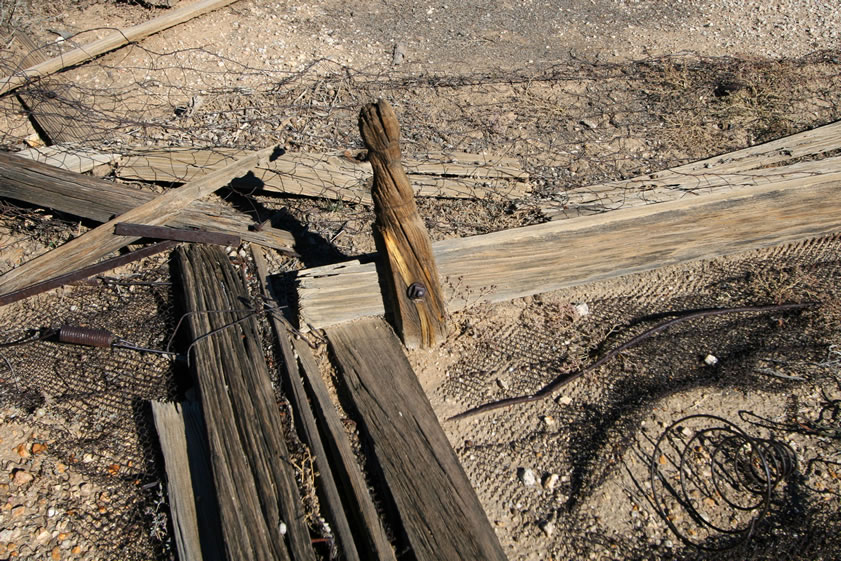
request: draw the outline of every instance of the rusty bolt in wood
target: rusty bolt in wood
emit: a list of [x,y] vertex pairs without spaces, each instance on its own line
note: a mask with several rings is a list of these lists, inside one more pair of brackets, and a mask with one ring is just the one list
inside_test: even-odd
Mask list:
[[424,298],[426,294],[426,289],[424,285],[420,282],[416,282],[407,287],[407,296],[412,300],[420,300]]

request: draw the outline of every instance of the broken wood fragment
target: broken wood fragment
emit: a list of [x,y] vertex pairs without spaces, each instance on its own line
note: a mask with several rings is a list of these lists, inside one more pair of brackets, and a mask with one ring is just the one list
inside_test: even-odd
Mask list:
[[192,341],[190,357],[203,411],[213,466],[212,471],[219,503],[222,532],[228,559],[314,561],[314,555],[290,456],[284,440],[285,430],[266,363],[256,318],[241,302],[251,300],[244,281],[218,246],[194,245],[176,252],[176,262],[182,284],[187,313],[243,309],[243,312],[191,313],[187,317]]
[[362,138],[369,151],[368,155],[374,174],[372,193],[376,214],[374,234],[384,267],[384,296],[389,316],[407,348],[426,348],[434,346],[447,338],[446,306],[428,234],[416,206],[412,189],[402,165],[399,144],[399,126],[396,116],[388,103],[383,100],[366,106],[360,112],[359,125]]
[[120,222],[114,225],[114,234],[119,235],[197,243],[205,243],[236,247],[240,245],[241,241],[239,236],[218,232],[199,230],[189,230],[158,226]]
[[352,407],[357,413],[358,426],[383,476],[413,558],[417,561],[503,561],[507,559],[471,485],[404,353],[403,348],[389,325],[377,317],[327,329],[326,334],[340,370]]
[[[100,222],[106,222],[117,216],[154,199],[156,194],[125,185],[69,171],[39,162],[26,160],[15,154],[0,152],[0,197],[9,198]],[[254,223],[248,216],[218,202],[197,200],[171,218],[169,225],[184,228],[211,229],[239,236],[244,240],[255,243],[294,255],[294,237],[288,232],[276,229],[268,233],[248,230]]]
[[235,2],[237,0],[199,0],[153,19],[147,22],[123,29],[119,29],[100,39],[91,42],[19,71],[12,75],[0,79],[0,95],[10,92],[36,79],[85,62],[107,52],[184,22],[203,14]]
[[171,190],[68,242],[61,246],[26,263],[0,276],[0,285],[5,292],[14,291],[34,283],[43,281],[94,262],[110,253],[137,241],[137,237],[116,236],[112,231],[116,222],[141,222],[153,225],[160,225],[169,222],[182,210],[195,200],[207,195],[228,184],[231,180],[244,174],[254,167],[262,159],[268,158],[275,149],[269,148],[255,153],[179,188]]

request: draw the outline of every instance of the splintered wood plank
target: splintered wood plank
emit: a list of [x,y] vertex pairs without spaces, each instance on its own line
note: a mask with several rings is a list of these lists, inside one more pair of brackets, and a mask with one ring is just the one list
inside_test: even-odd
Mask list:
[[[519,163],[510,158],[498,158],[491,155],[457,153],[451,154],[434,154],[403,159],[416,196],[448,198],[466,198],[481,199],[490,196],[521,198],[529,193],[528,174],[519,167]],[[372,170],[369,163],[334,154],[287,153],[253,172],[256,180],[252,187],[268,191],[301,196],[325,198],[373,205],[371,196]],[[122,179],[181,182],[188,181],[241,155],[242,150],[214,148],[210,149],[179,149],[166,151],[142,150],[123,156],[115,174]]]
[[[155,199],[155,194],[117,183],[75,173],[36,161],[28,161],[15,154],[0,152],[0,197],[13,199],[100,222],[104,222]],[[249,227],[255,224],[248,216],[217,202],[196,200],[172,218],[168,224],[172,226],[203,229],[212,229],[238,235],[241,239],[293,254],[294,239],[291,233],[281,230],[252,231]]]
[[455,453],[451,447],[404,353],[402,346],[388,324],[380,319],[372,318],[325,330],[341,374],[341,380],[358,415],[358,425],[367,442],[387,486],[414,559],[418,561],[504,561],[506,557],[478,499]]
[[577,188],[563,193],[563,200],[546,203],[541,208],[544,215],[553,220],[575,217],[643,205],[663,202],[728,190],[749,185],[759,185],[786,179],[841,171],[838,157],[789,165],[778,165],[792,159],[821,154],[841,147],[841,121],[774,141],[662,171],[625,180]]
[[14,90],[31,81],[92,59],[102,54],[184,22],[203,14],[230,4],[238,0],[200,0],[164,14],[147,22],[123,29],[119,29],[100,39],[96,40],[0,79],[0,95]]
[[[481,302],[495,302],[583,284],[678,263],[789,243],[841,231],[841,172],[782,181],[653,205],[623,209],[603,214],[558,221],[432,244],[450,312]],[[374,264],[352,261],[298,272],[298,287],[301,325],[321,328],[344,321],[385,313]]]
[[[285,560],[315,560],[289,453],[285,445],[283,424],[263,352],[257,322],[243,303],[251,300],[242,278],[230,263],[222,250],[214,246],[194,246],[176,252],[176,261],[182,284],[187,312],[194,312],[187,317],[193,343],[190,353],[193,375],[196,381],[203,411],[213,466],[213,476],[219,502],[222,531],[228,559]],[[238,310],[242,312],[202,313],[208,310]]]
[[34,259],[0,276],[0,285],[5,293],[48,279],[94,262],[110,253],[136,241],[140,238],[114,235],[113,229],[117,222],[132,222],[153,225],[163,225],[169,223],[182,210],[195,200],[207,195],[226,185],[232,180],[256,166],[260,159],[268,158],[274,150],[270,148],[252,154],[225,167],[177,189],[173,189],[140,206],[136,207],[53,250]]
[[360,133],[365,144],[374,174],[372,193],[375,213],[374,237],[384,265],[384,288],[387,313],[407,348],[429,348],[446,339],[446,306],[429,237],[414,200],[414,194],[402,164],[399,143],[400,130],[396,115],[388,103],[380,99],[378,103],[366,105],[361,111],[359,118]]

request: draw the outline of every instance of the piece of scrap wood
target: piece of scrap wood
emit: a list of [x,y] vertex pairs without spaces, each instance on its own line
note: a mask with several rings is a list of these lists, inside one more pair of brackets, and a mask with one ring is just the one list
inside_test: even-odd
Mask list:
[[503,561],[507,559],[480,502],[403,351],[403,347],[389,325],[379,318],[371,318],[327,329],[326,334],[341,375],[340,380],[355,411],[359,429],[387,486],[386,491],[394,502],[412,558],[418,561]]
[[[194,245],[175,251],[175,263],[185,303],[192,344],[187,352],[191,359],[191,372],[196,383],[206,426],[214,482],[219,503],[222,532],[228,559],[263,561],[314,561],[315,557],[291,458],[285,442],[286,430],[266,362],[258,323],[250,308],[243,304],[251,299],[243,277],[218,246]],[[220,313],[201,313],[216,309]]]
[[[692,260],[704,259],[803,240],[841,231],[841,172],[786,180],[652,205],[641,206],[465,238],[439,241],[433,245],[450,313],[484,301],[496,302],[611,278]],[[301,326],[324,327],[357,318],[382,314],[384,309],[374,263],[350,261],[298,272],[298,290]]]
[[[41,139],[49,143],[80,142],[85,140],[88,134],[79,124],[81,113],[80,109],[67,99],[57,95],[50,91],[39,91],[37,94],[22,88],[17,93],[19,101],[30,118],[36,123],[39,135],[48,137]],[[15,39],[28,53],[22,61],[19,66],[24,68],[44,62],[47,57],[29,35],[17,29],[13,35]]]
[[[495,195],[510,198],[521,198],[530,192],[527,175],[512,158],[496,158],[490,155],[455,153],[408,157],[404,161],[416,196],[448,198],[482,198]],[[369,163],[336,154],[312,154],[288,152],[254,173],[257,180],[251,186],[256,189],[302,196],[326,198],[366,204],[372,204],[370,189],[373,174]],[[123,179],[182,182],[196,177],[238,156],[242,152],[234,149],[214,148],[201,150],[183,149],[168,151],[140,151],[124,154],[115,174]]]
[[140,238],[114,235],[113,229],[117,222],[137,222],[153,225],[162,225],[171,221],[178,213],[192,202],[217,190],[254,168],[260,160],[269,158],[275,148],[269,148],[254,153],[208,175],[165,193],[138,207],[134,208],[61,246],[0,276],[0,285],[4,293],[13,291],[92,263],[108,254],[134,242]]
[[50,147],[30,148],[13,153],[17,156],[25,158],[77,173],[86,173],[98,166],[114,163],[119,159],[119,154],[103,153],[80,147],[61,145],[48,146]]
[[[0,197],[17,200],[101,222],[105,222],[155,198],[155,194],[125,185],[59,169],[50,165],[25,160],[14,154],[0,152]],[[212,229],[241,237],[242,239],[294,255],[294,237],[287,231],[276,229],[266,232],[251,231],[250,226],[257,225],[250,217],[219,202],[197,200],[173,217],[169,225],[183,228]]]
[[793,159],[818,155],[841,147],[841,121],[766,143],[673,168],[624,180],[577,188],[564,192],[561,200],[542,204],[543,214],[553,220],[611,211],[615,209],[676,200],[684,197],[727,190],[747,185],[757,185],[789,178],[789,174],[829,173],[840,170],[837,158],[781,166],[777,165]]
[[403,167],[399,143],[400,131],[396,114],[385,100],[363,106],[359,116],[359,128],[374,174],[372,192],[375,214],[374,238],[382,259],[384,277],[382,281],[388,317],[406,346],[410,348],[431,348],[446,339],[447,311],[434,255],[426,228],[418,212],[410,182]]
[[119,29],[102,38],[86,44],[0,79],[0,96],[36,79],[85,62],[102,54],[189,20],[203,14],[230,4],[238,0],[201,0],[164,14],[147,22],[123,29]]

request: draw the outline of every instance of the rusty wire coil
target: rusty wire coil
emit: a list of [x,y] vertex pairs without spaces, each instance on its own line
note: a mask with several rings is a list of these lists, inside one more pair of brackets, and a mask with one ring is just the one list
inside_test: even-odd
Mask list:
[[719,551],[735,547],[753,537],[760,520],[768,513],[775,488],[797,470],[797,459],[793,449],[782,441],[752,437],[731,422],[713,415],[692,415],[680,419],[668,427],[658,439],[651,458],[650,469],[653,503],[657,512],[676,536],[686,544],[709,551]]

